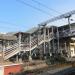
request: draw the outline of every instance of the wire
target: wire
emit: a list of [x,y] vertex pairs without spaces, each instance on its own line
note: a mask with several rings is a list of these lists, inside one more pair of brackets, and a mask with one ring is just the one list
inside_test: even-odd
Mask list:
[[25,4],[25,5],[30,7],[43,13],[50,16],[51,15],[52,16],[54,15],[52,15],[44,10],[43,10],[32,5],[25,2],[26,1],[19,0],[15,0],[18,1],[23,4]]
[[0,23],[4,23],[7,24],[12,25],[19,26],[17,25],[16,24],[5,21],[0,21]]
[[31,0],[34,2],[50,10],[50,11],[57,12],[55,13],[61,14],[61,13],[53,9],[42,3],[36,0]]
[[[6,26],[2,26],[2,27],[6,28],[4,27],[8,28],[12,28],[11,27],[13,28],[17,27],[18,25],[11,23],[4,21],[0,21],[0,23],[6,24],[7,25],[7,24],[12,26],[10,27],[8,25],[8,27]],[[1,24],[0,26],[1,27]]]

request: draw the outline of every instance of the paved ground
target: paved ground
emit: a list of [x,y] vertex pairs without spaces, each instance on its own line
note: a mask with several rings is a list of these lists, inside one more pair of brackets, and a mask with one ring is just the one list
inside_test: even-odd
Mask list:
[[29,73],[23,72],[25,73],[15,74],[18,75],[75,75],[75,68],[69,67],[65,67],[63,68],[56,68],[52,70],[50,70],[50,69],[42,72],[36,73],[38,74],[34,73]]
[[58,68],[51,70],[49,70],[40,74],[36,74],[39,75],[72,75],[70,74],[75,75],[75,68],[67,67],[63,67],[65,68]]
[[[51,66],[38,69],[29,70],[22,72],[16,75],[75,75],[75,68],[71,67],[74,66],[75,66],[75,65],[69,64],[60,64],[62,65],[56,64],[58,65],[51,65]],[[34,65],[29,65],[32,66]],[[41,66],[40,64],[39,67]],[[36,65],[35,67],[37,67]]]

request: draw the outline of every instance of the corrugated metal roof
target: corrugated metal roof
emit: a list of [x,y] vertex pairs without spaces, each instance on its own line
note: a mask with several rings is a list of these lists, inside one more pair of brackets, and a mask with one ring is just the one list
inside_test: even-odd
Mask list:
[[16,40],[18,38],[16,36],[12,36],[12,35],[9,36],[5,34],[0,34],[0,40]]
[[[59,28],[64,28],[62,27],[70,26],[68,25],[70,24],[65,24],[67,25],[59,26]],[[73,26],[75,26],[75,23],[71,23],[70,25]]]

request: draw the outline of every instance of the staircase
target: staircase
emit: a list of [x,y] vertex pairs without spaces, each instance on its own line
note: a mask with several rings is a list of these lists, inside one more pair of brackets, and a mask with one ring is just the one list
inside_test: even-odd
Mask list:
[[13,56],[21,51],[27,51],[32,50],[37,47],[37,46],[42,44],[42,43],[51,41],[52,39],[52,34],[51,32],[48,36],[47,34],[44,41],[44,35],[41,35],[39,39],[36,38],[31,40],[31,49],[29,43],[24,43],[26,42],[20,44],[22,45],[17,44],[19,43],[15,43],[15,44],[10,46],[6,48],[5,47],[4,54],[4,60],[6,60]]

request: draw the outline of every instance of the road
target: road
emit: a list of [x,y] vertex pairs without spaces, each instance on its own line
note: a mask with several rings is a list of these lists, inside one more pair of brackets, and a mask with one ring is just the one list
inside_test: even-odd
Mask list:
[[19,74],[15,74],[18,75],[75,75],[75,68],[73,67],[72,66],[72,65],[68,66],[58,67],[52,67],[46,68],[42,70],[41,69],[39,70],[27,71],[26,73],[26,71]]
[[49,70],[42,73],[36,75],[75,75],[75,68],[69,67],[65,67],[63,68],[57,68],[53,70]]

